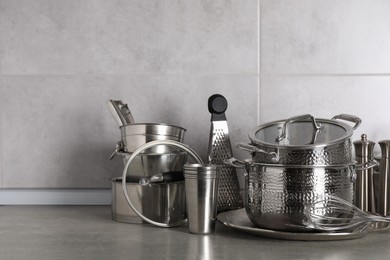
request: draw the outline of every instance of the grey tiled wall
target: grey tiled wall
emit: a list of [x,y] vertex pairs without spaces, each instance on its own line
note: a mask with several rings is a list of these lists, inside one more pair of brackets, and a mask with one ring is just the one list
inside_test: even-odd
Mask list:
[[227,114],[232,134],[232,140],[247,139],[247,128],[257,125],[257,97],[258,89],[257,60],[257,1],[168,1],[42,0],[0,0],[1,128],[1,188],[57,188],[61,187],[88,188],[110,187],[109,178],[121,175],[122,161],[118,158],[107,160],[120,138],[120,131],[105,104],[110,98],[121,99],[128,104],[137,122],[158,122],[182,126],[188,130],[184,140],[204,158],[207,147],[210,124],[210,115],[207,109],[207,98],[216,92],[225,95],[229,103]]
[[[187,129],[185,142],[205,158],[211,119],[207,109],[207,98],[216,92],[225,95],[229,103],[227,114],[232,142],[247,141],[247,136],[257,124],[305,113],[327,118],[340,113],[355,114],[363,119],[363,125],[355,132],[354,139],[364,132],[373,140],[390,139],[390,118],[387,112],[390,81],[390,2],[385,0],[350,0],[346,1],[304,0],[258,0],[236,1],[218,0],[196,1],[145,1],[141,0],[121,1],[87,0],[0,0],[0,145],[0,187],[8,188],[110,188],[109,178],[121,175],[122,163],[119,159],[107,160],[121,135],[105,104],[111,98],[121,99],[128,103],[137,122],[158,122],[179,125]],[[240,158],[249,157],[246,153],[235,149],[236,156]]]

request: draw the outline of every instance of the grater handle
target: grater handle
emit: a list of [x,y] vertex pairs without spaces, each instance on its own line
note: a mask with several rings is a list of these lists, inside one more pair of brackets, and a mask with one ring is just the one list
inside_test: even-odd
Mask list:
[[208,107],[209,111],[212,115],[211,121],[226,121],[225,111],[226,111],[228,105],[227,101],[225,97],[219,94],[215,94],[211,96],[210,96],[208,100]]

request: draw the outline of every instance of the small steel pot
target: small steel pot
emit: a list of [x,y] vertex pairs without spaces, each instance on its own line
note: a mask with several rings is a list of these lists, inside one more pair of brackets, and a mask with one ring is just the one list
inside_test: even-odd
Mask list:
[[[150,183],[146,185],[141,185],[138,181],[126,180],[128,195],[131,199],[134,206],[138,211],[152,220],[157,222],[166,223],[167,225],[174,226],[182,225],[183,221],[186,217],[185,190],[185,185],[184,181],[167,182],[157,183]],[[119,222],[130,223],[148,223],[141,219],[128,204],[122,188],[122,177],[112,178],[112,203],[111,205],[112,219]]]
[[[333,195],[341,198],[349,202],[353,203],[354,192],[355,168],[360,166],[350,163],[351,164],[328,166],[314,166],[266,164],[249,161],[241,162],[232,158],[228,163],[237,167],[245,168],[246,172],[245,181],[245,204],[246,212],[250,220],[258,227],[274,230],[308,232],[312,231],[306,226],[305,205],[309,205],[325,195]],[[331,209],[318,213],[330,217],[339,217]],[[373,164],[366,167],[373,167]]]
[[[287,120],[276,121],[259,126],[249,137],[252,144],[247,144],[239,143],[237,146],[242,149],[251,152],[253,161],[264,163],[290,165],[320,165],[322,166],[348,164],[352,159],[352,144],[350,138],[356,128],[360,125],[361,121],[358,117],[343,114],[333,117],[332,120],[326,119],[317,119],[308,114],[291,118]],[[336,118],[355,123],[354,127],[342,122],[336,121]]]
[[[123,148],[125,152],[132,153],[138,148],[142,145],[148,142],[156,140],[171,140],[179,142],[183,142],[184,136],[187,129],[177,126],[163,124],[147,123],[140,123],[138,124],[133,124],[125,125],[120,127],[121,134],[121,138],[123,143]],[[165,153],[173,151],[178,149],[176,148],[164,146],[157,146],[143,152],[148,152]]]

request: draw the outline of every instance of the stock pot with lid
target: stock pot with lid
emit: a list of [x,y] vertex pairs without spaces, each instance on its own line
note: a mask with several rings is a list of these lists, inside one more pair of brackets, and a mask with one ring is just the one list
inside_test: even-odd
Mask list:
[[[314,118],[312,115],[308,114],[290,118],[290,119],[271,122],[257,127],[253,133],[249,135],[251,144],[239,143],[237,146],[241,149],[248,151],[252,154],[252,159],[257,162],[274,164],[295,165],[337,165],[350,163],[352,159],[352,144],[350,139],[354,130],[358,128],[362,120],[355,116],[344,114],[337,115],[331,119],[326,119]],[[354,123],[354,127],[348,124],[340,121],[341,120],[348,121]]]
[[[315,118],[308,114],[287,119],[271,122],[257,127],[253,133],[249,135],[251,144],[239,143],[238,147],[251,153],[253,159],[242,162],[233,158],[225,163],[245,169],[245,209],[250,220],[257,226],[273,230],[288,231],[312,231],[306,227],[306,220],[304,211],[305,207],[325,195],[333,195],[352,203],[354,198],[354,183],[356,176],[356,168],[363,167],[373,167],[375,164],[365,165],[357,165],[352,157],[352,148],[351,137],[355,129],[360,125],[361,121],[358,117],[344,114],[338,115],[330,119]],[[328,217],[339,217],[331,208],[327,208],[325,201],[324,211],[317,214]],[[353,126],[340,120],[351,122]]]
[[[357,165],[354,163],[339,165],[324,166],[302,165],[285,165],[260,163],[250,160],[242,161],[232,158],[225,163],[236,167],[245,169],[245,197],[244,201],[246,212],[252,223],[259,227],[272,230],[306,232],[311,232],[314,230],[307,226],[307,219],[305,213],[305,208],[324,196],[329,195],[335,196],[352,203],[354,198],[354,182],[356,178],[356,169],[362,170],[374,167],[376,163],[371,163],[367,165]],[[340,212],[329,207],[327,209],[328,202],[324,200],[323,205],[324,209],[320,211],[316,212],[316,214],[325,218],[351,217],[350,215],[346,216],[339,215]]]

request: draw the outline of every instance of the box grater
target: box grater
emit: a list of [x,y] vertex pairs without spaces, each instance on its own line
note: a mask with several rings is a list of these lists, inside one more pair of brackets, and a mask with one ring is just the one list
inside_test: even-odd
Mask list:
[[208,158],[207,156],[208,163],[217,165],[217,170],[219,174],[219,183],[218,192],[217,211],[220,212],[244,207],[243,206],[243,201],[239,191],[240,191],[236,170],[235,168],[224,163],[224,160],[231,158],[233,155],[229,136],[228,125],[226,119],[225,113],[228,104],[226,99],[221,94],[215,94],[210,97],[208,101],[208,108],[211,115],[211,122],[210,135],[208,149]]

